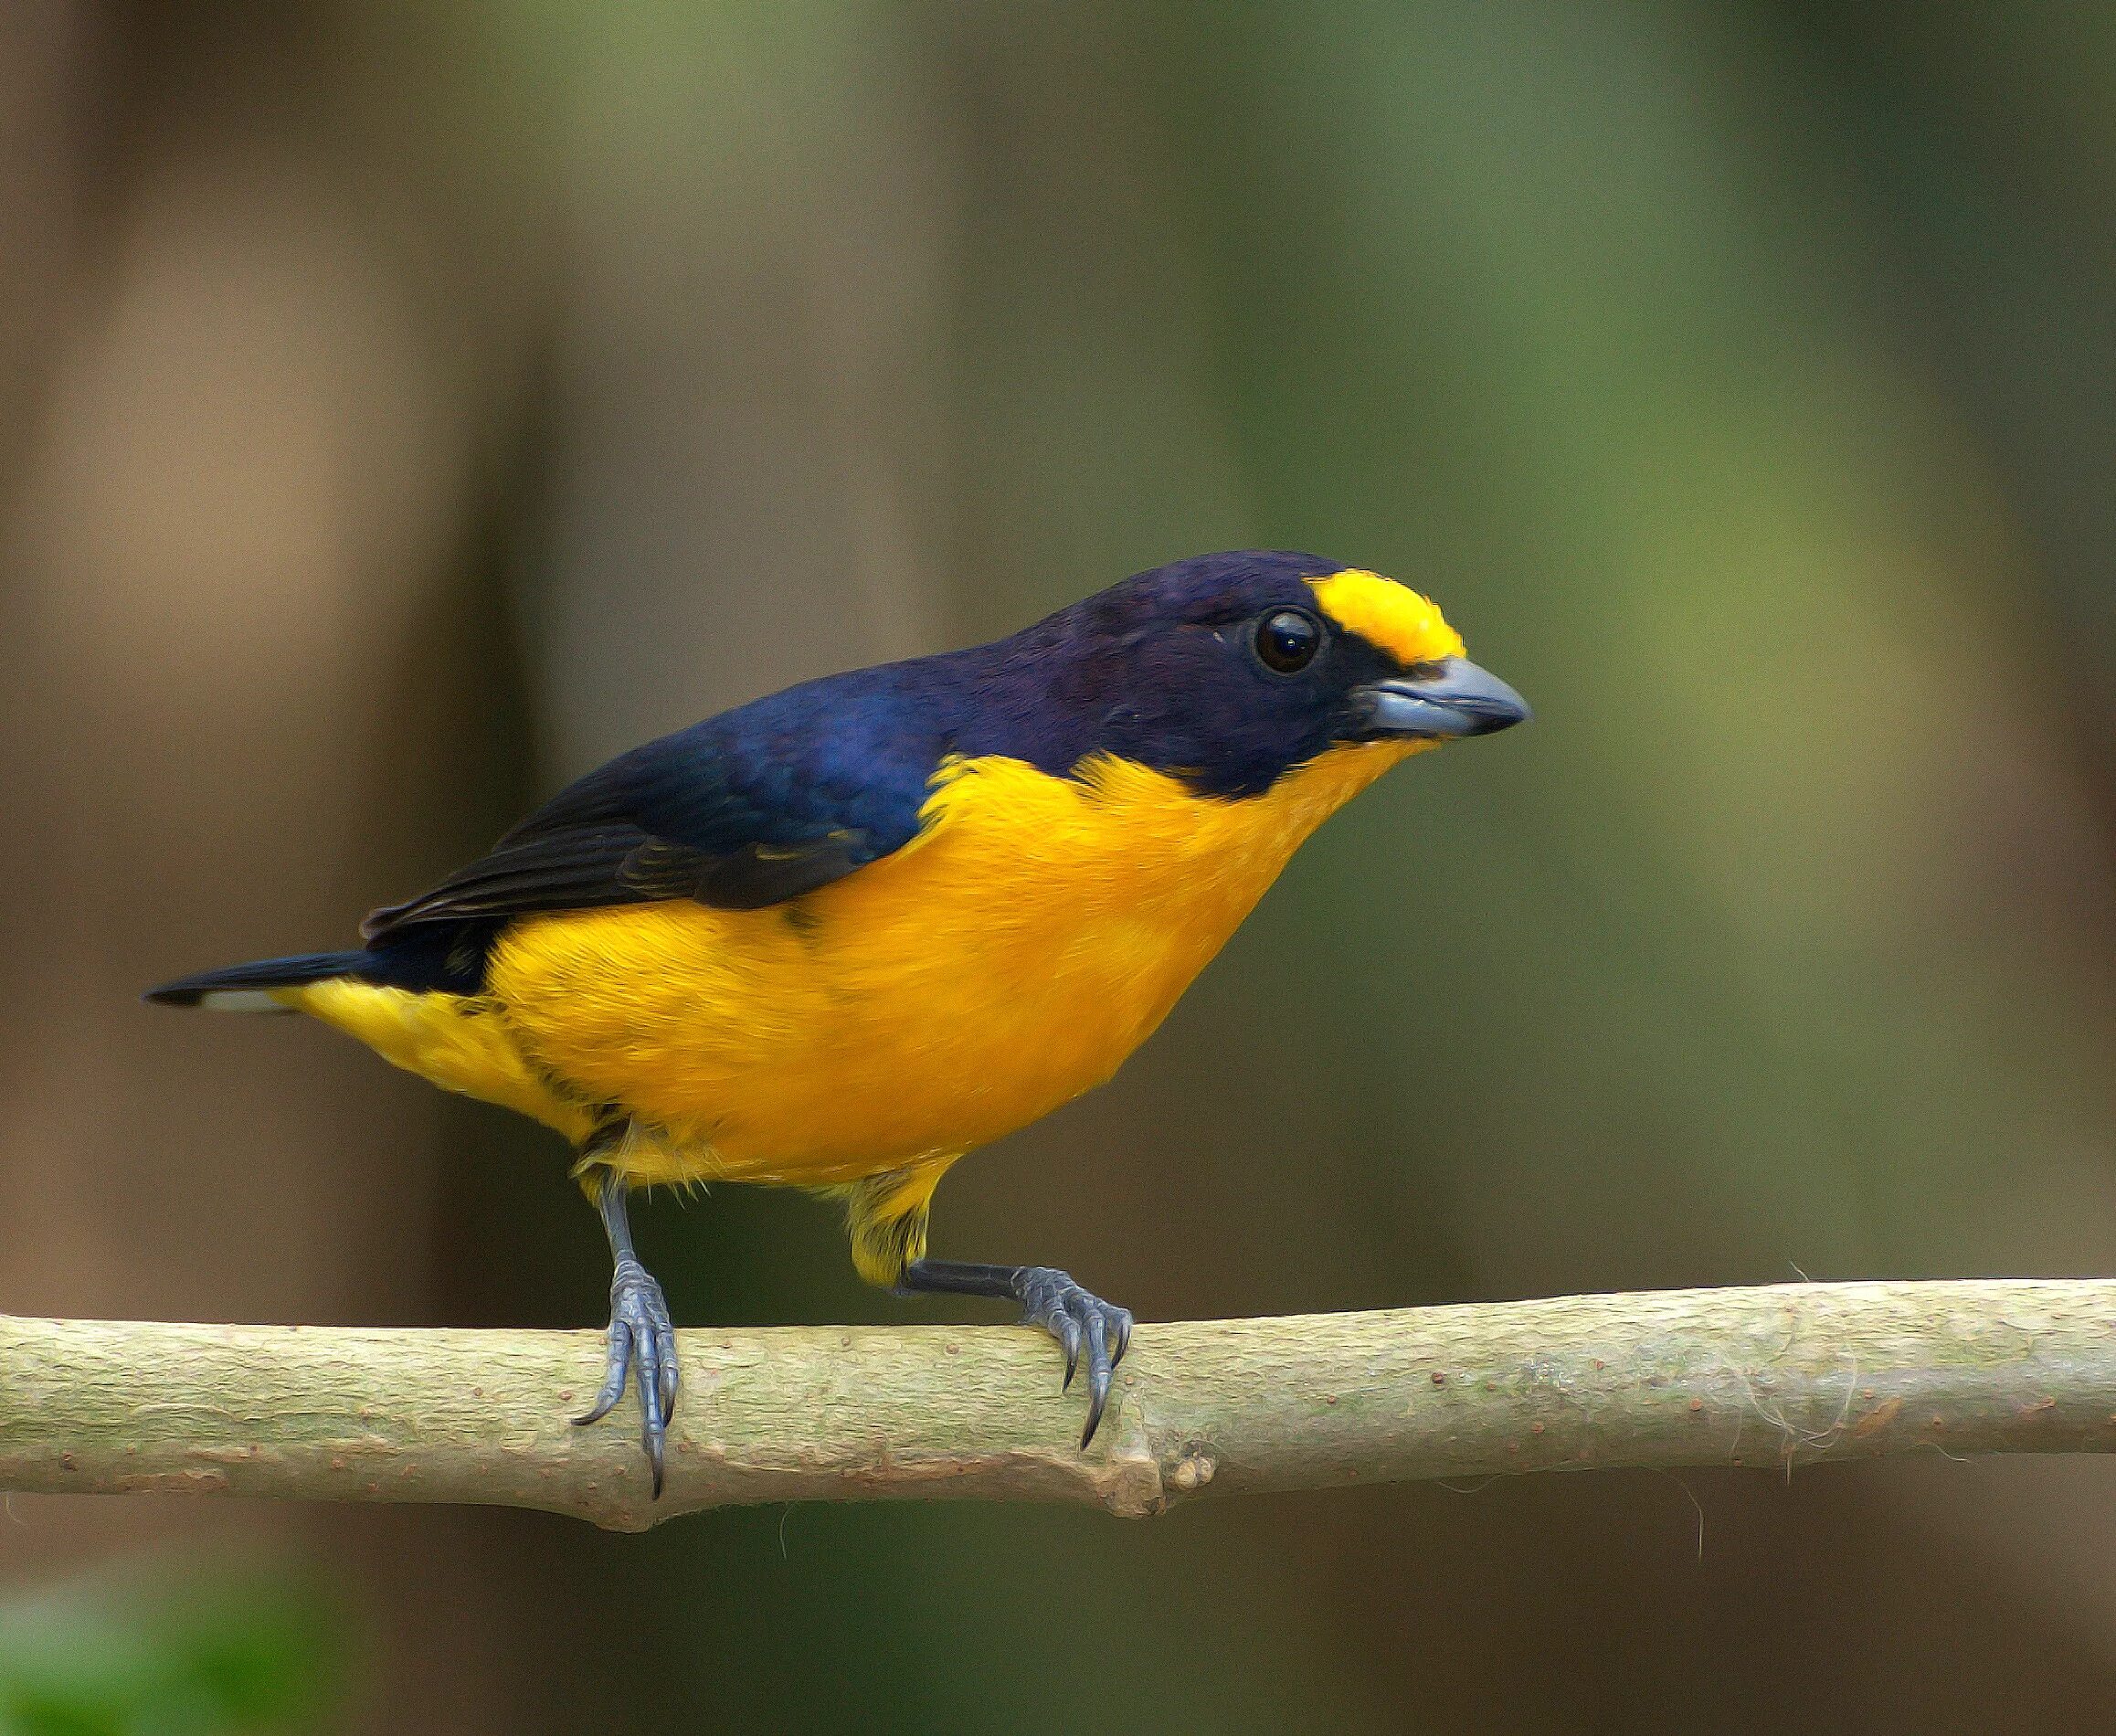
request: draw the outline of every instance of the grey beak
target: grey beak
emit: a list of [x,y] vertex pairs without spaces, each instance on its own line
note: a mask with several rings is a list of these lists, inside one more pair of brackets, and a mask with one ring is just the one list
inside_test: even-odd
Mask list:
[[1393,677],[1362,686],[1353,691],[1354,733],[1358,738],[1451,738],[1492,734],[1529,719],[1532,714],[1520,694],[1508,683],[1466,659],[1444,659],[1430,666],[1431,672]]

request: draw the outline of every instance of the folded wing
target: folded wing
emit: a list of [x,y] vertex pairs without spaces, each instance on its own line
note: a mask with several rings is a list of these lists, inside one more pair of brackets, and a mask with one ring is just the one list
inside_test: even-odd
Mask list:
[[901,847],[914,836],[936,753],[902,728],[877,735],[857,713],[838,728],[792,729],[757,707],[716,718],[628,753],[570,786],[501,840],[492,852],[415,898],[375,911],[362,926],[372,947],[444,925],[487,925],[516,915],[688,898],[720,908],[758,909],[810,893]]

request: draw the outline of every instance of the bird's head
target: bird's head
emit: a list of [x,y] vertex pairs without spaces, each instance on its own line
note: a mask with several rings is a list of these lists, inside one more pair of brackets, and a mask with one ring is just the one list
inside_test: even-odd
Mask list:
[[1509,685],[1466,660],[1462,639],[1428,598],[1389,578],[1299,553],[1248,551],[1196,557],[1137,575],[1054,617],[1023,640],[1053,632],[1073,654],[1064,658],[1065,711],[1092,726],[1098,748],[1181,775],[1203,793],[1240,797],[1266,789],[1283,773],[1339,746],[1391,743],[1401,750],[1506,728],[1529,717],[1529,706]]

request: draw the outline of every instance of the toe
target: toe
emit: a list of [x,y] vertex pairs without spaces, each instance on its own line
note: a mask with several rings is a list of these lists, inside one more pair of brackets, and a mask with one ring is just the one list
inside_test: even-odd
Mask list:
[[664,1300],[657,1288],[649,1302],[656,1334],[656,1389],[659,1395],[661,1413],[664,1424],[672,1421],[680,1381],[680,1367],[676,1350],[676,1334]]
[[641,1445],[651,1465],[653,1495],[657,1498],[661,1495],[665,1475],[665,1419],[661,1403],[661,1382],[658,1362],[658,1342],[651,1329],[641,1335],[638,1381],[641,1401],[642,1416]]
[[660,1393],[661,1403],[661,1407],[664,1422],[672,1421],[680,1380],[677,1360],[673,1352],[673,1338],[668,1340],[670,1348],[661,1365]]

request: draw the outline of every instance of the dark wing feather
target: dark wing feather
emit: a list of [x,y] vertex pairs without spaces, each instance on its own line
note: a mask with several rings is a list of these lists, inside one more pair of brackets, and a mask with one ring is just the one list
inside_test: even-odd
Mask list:
[[688,896],[714,907],[746,910],[769,906],[816,890],[847,875],[876,856],[866,832],[841,829],[805,844],[791,847],[753,843],[715,858],[658,842],[644,848],[643,859],[628,864],[627,873],[648,876],[647,883],[666,886],[687,871],[690,877],[683,892],[656,892],[653,896]]
[[723,909],[760,908],[818,889],[873,859],[862,832],[838,830],[809,843],[788,847],[753,843],[719,854],[651,835],[632,826],[564,831],[498,849],[414,899],[377,910],[362,926],[364,937],[380,940],[412,925],[662,900],[691,899]]
[[[762,908],[813,891],[902,846],[918,829],[917,812],[938,750],[908,728],[899,709],[853,703],[832,719],[822,683],[692,727],[623,756],[571,786],[503,838],[491,852],[414,899],[375,911],[362,926],[371,944],[433,925],[489,922],[520,915],[677,898],[733,909]],[[805,696],[809,707],[793,718],[777,715]]]

